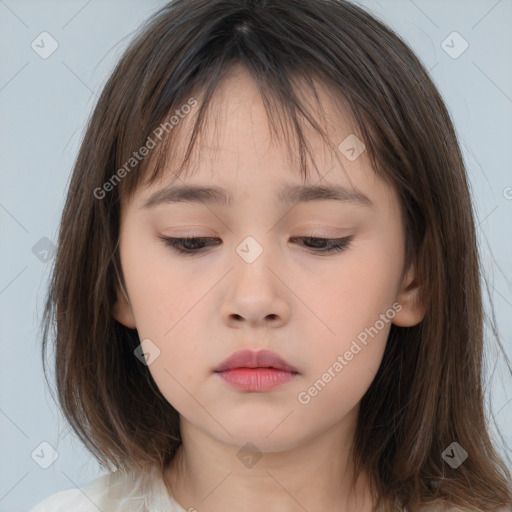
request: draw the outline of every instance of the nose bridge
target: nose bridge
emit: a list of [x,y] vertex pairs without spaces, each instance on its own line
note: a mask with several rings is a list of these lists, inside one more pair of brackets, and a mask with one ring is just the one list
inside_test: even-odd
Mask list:
[[233,249],[230,256],[229,266],[233,267],[222,303],[222,316],[225,322],[232,327],[240,326],[239,322],[243,320],[253,327],[262,323],[272,322],[272,327],[278,327],[288,323],[291,312],[287,293],[286,278],[283,274],[280,253],[279,232],[261,215],[256,222],[249,222],[250,226],[243,230],[238,227],[232,226],[235,236],[241,233],[241,240],[234,242]]
[[271,257],[275,257],[274,249],[278,242],[278,227],[279,221],[276,222],[276,214],[272,204],[259,202],[252,204],[248,196],[245,202],[246,206],[238,219],[236,219],[232,226],[232,231],[243,238],[235,244],[235,250],[239,257],[247,264],[251,265],[262,260],[269,266]]
[[272,279],[272,273],[269,268],[275,271],[275,267],[280,265],[279,260],[281,253],[280,248],[282,244],[279,217],[280,213],[272,202],[263,201],[252,201],[248,190],[244,193],[238,193],[243,198],[242,202],[244,206],[240,213],[230,224],[230,230],[233,243],[232,247],[233,251],[231,255],[234,259],[237,280],[254,277],[256,279]]
[[247,235],[242,241],[235,246],[235,271],[237,283],[250,281],[254,281],[254,283],[262,285],[272,274],[269,269],[272,265],[272,260],[275,260],[275,254],[270,247],[269,238],[262,235],[255,234],[255,236],[251,235]]

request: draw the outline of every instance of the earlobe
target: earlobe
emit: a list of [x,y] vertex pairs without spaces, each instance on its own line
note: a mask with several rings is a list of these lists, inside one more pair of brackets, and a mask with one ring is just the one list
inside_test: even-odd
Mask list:
[[420,287],[416,272],[415,266],[411,265],[404,279],[400,290],[396,300],[401,306],[401,310],[396,313],[392,321],[393,324],[403,327],[411,327],[421,322],[425,316],[426,310],[420,295]]
[[117,295],[117,299],[112,308],[112,314],[117,321],[127,327],[132,329],[136,329],[136,324],[135,320],[131,306],[126,298],[122,297],[118,291]]

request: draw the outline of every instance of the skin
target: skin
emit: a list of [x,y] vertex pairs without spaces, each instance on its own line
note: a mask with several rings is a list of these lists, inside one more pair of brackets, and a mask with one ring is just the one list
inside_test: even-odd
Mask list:
[[[112,312],[117,321],[137,330],[141,340],[149,338],[161,353],[148,367],[161,392],[179,413],[183,444],[167,471],[167,484],[182,508],[194,507],[201,512],[260,511],[370,511],[372,506],[365,474],[355,483],[350,479],[351,461],[348,454],[353,441],[360,400],[371,383],[381,362],[391,324],[413,326],[423,319],[414,268],[404,269],[405,240],[398,199],[394,191],[376,176],[364,151],[354,162],[340,158],[351,181],[316,133],[305,128],[324,184],[352,185],[372,199],[373,207],[331,200],[297,204],[293,207],[277,202],[276,193],[283,184],[303,184],[297,167],[289,163],[287,147],[270,134],[263,104],[253,81],[243,68],[235,67],[217,91],[212,107],[217,124],[208,124],[199,145],[197,165],[192,175],[176,180],[170,161],[163,180],[138,190],[132,200],[121,209],[120,252],[127,297],[120,293]],[[238,349],[272,349],[301,372],[293,380],[269,392],[251,393],[234,390],[212,370]],[[230,189],[235,201],[229,206],[181,203],[141,208],[151,195],[169,183],[215,185]],[[298,394],[310,388],[350,347],[357,335],[375,323],[395,303],[401,304],[401,309],[308,404],[299,403]],[[319,84],[324,111],[331,114],[324,125],[336,146],[354,131],[349,116],[343,116],[327,90]],[[218,238],[220,242],[191,257],[175,253],[158,236],[184,237],[189,235]],[[294,237],[311,236],[311,229],[317,237],[332,238],[354,235],[351,245],[344,251],[321,255]],[[235,250],[250,235],[263,247],[263,253],[249,265]],[[259,460],[249,468],[236,455],[249,442],[257,447]],[[321,184],[314,171],[306,183]]]

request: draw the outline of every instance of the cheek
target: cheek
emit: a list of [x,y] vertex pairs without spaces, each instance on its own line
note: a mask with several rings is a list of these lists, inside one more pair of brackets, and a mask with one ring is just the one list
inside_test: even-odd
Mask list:
[[206,370],[204,363],[204,348],[201,344],[201,338],[195,330],[199,323],[193,321],[195,312],[199,311],[197,302],[208,290],[206,285],[190,283],[186,276],[170,264],[171,261],[166,252],[156,245],[150,243],[142,247],[126,246],[123,267],[140,340],[150,339],[159,350],[159,356],[148,366],[152,376],[164,395],[169,399],[181,389],[180,384],[187,389],[192,389],[199,375],[203,375]]
[[[124,274],[140,338],[148,338],[158,340],[164,340],[190,307],[193,299],[193,290],[185,283],[183,278],[171,265],[166,251],[161,248],[157,242],[132,235],[122,248],[121,256]],[[140,244],[133,243],[134,239],[145,240]]]
[[[312,346],[310,371],[307,376],[309,383],[319,382],[316,388],[330,390],[318,392],[327,407],[330,400],[343,400],[348,405],[355,405],[370,385],[380,365],[395,312],[393,306],[402,269],[401,248],[397,243],[390,251],[378,237],[366,240],[352,251],[345,254],[338,264],[313,284],[308,291],[309,303],[320,319],[311,337]],[[317,391],[313,388],[311,399]]]
[[343,312],[335,324],[335,334],[324,332],[312,341],[315,349],[310,351],[308,370],[296,398],[298,403],[303,409],[303,415],[314,414],[327,426],[344,418],[360,401],[372,383],[381,363],[390,329],[393,310],[388,308],[392,315],[388,315],[385,308],[380,308],[364,304],[355,316]]
[[319,316],[318,328],[327,339],[347,339],[355,336],[362,330],[373,325],[393,304],[397,296],[402,269],[401,248],[398,244],[390,249],[378,237],[363,240],[349,250],[338,259],[334,260],[312,279],[305,279],[302,296],[307,298],[307,305]]
[[318,338],[315,342],[315,346],[322,349],[311,351],[310,364],[307,372],[304,376],[304,386],[300,389],[308,395],[303,401],[298,395],[299,404],[314,401],[325,406],[335,402],[344,408],[350,409],[361,399],[373,380],[379,368],[384,352],[391,324],[391,321],[378,320],[370,325],[361,327],[354,321],[345,328],[341,327],[339,333],[335,336]]

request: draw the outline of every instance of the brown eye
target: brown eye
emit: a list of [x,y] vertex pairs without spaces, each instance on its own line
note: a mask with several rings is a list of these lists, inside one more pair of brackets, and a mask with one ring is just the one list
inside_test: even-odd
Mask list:
[[331,253],[341,251],[349,247],[350,243],[354,237],[352,236],[336,239],[321,238],[315,237],[298,237],[293,240],[301,240],[306,241],[305,245],[309,248],[313,249],[315,252],[324,253]]
[[[206,242],[217,241],[217,238],[205,237],[186,237],[182,238],[160,237],[166,246],[181,254],[196,254],[202,252],[205,248],[215,244]],[[354,236],[352,236],[337,239],[333,239],[314,237],[297,237],[293,239],[303,241],[305,246],[314,252],[319,253],[326,254],[338,252],[348,248]]]
[[165,245],[170,247],[178,253],[187,254],[197,253],[203,250],[206,246],[204,241],[214,241],[219,239],[207,237],[193,237],[179,238],[161,237]]

